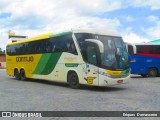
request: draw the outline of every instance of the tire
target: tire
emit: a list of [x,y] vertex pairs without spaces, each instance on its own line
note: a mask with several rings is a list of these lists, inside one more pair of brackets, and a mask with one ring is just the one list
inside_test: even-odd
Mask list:
[[150,68],[149,71],[148,76],[151,77],[157,77],[158,73],[157,69],[155,68]]
[[28,78],[26,78],[24,69],[21,69],[20,72],[20,76],[21,80],[25,80],[24,81]]
[[70,87],[74,89],[78,89],[80,86],[78,77],[76,73],[74,72],[72,72],[68,74],[68,79],[67,80],[68,82]]
[[14,71],[14,75],[17,80],[20,80],[20,74],[16,68]]
[[147,75],[145,74],[141,74],[142,77],[147,77]]

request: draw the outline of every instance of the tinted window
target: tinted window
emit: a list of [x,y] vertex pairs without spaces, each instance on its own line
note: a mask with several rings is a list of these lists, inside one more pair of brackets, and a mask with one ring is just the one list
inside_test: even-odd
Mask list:
[[49,39],[44,39],[36,41],[26,42],[27,43],[16,44],[11,46],[7,46],[7,54],[10,55],[15,55],[32,54],[45,53],[62,52],[69,52],[74,54],[78,54],[77,53],[74,42],[73,41],[71,34],[67,34],[69,35],[57,36],[59,37],[53,37]]
[[54,37],[50,39],[51,45],[50,43],[50,48],[52,52],[69,52],[75,54],[77,54],[76,48],[72,38],[71,34],[62,36],[56,37]]
[[134,53],[133,48],[131,45],[128,45],[128,51],[131,55],[132,54]]
[[152,54],[160,54],[160,46],[158,45],[139,45],[135,46],[137,47],[137,53],[141,53]]
[[87,61],[92,64],[97,65],[97,59],[96,52],[96,48],[93,46],[87,46],[86,54],[87,52],[86,56],[87,54],[86,58],[87,56]]

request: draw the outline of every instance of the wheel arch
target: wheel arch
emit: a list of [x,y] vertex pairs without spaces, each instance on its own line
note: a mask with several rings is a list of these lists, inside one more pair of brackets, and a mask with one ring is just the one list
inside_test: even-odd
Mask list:
[[68,81],[69,74],[74,73],[72,72],[76,73],[79,79],[80,79],[78,74],[77,73],[77,71],[75,70],[69,70],[67,73],[67,83]]
[[148,73],[150,69],[156,69],[159,74],[159,70],[158,67],[149,67],[148,69]]
[[158,76],[159,72],[159,69],[156,67],[149,67],[148,70],[148,76],[150,71],[150,70],[155,69],[157,73]]
[[14,73],[16,69],[19,73],[20,71],[16,66],[14,69]]

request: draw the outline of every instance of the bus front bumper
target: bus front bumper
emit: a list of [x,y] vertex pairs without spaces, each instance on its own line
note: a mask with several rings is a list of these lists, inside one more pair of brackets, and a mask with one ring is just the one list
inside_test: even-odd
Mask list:
[[127,77],[117,78],[111,78],[106,76],[100,75],[99,76],[99,86],[109,86],[123,84],[128,83],[130,80],[130,75],[126,76]]

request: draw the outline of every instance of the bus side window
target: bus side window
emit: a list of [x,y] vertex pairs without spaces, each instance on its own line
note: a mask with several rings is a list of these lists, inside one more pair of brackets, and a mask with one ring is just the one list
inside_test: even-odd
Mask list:
[[54,52],[62,52],[61,47],[61,40],[59,39],[57,39],[55,43],[55,47]]
[[50,45],[50,47],[51,53],[55,52],[55,46],[56,48],[55,44],[56,42],[54,37],[53,37],[49,39]]
[[142,51],[142,53],[149,53],[149,46],[143,46]]
[[143,53],[142,50],[142,46],[140,45],[136,45],[137,51],[137,53]]
[[131,45],[128,45],[128,52],[129,54],[133,54],[134,53],[133,48]]
[[67,47],[66,45],[67,49],[67,52],[75,54],[76,52],[77,54],[74,42],[70,40],[67,41]]
[[71,34],[67,34],[67,35],[55,37],[50,38],[50,41],[49,39],[51,46],[51,52],[67,52],[75,54],[77,54],[76,48],[73,41],[72,36]]
[[157,50],[156,48],[157,54],[160,54],[160,46],[157,46]]

